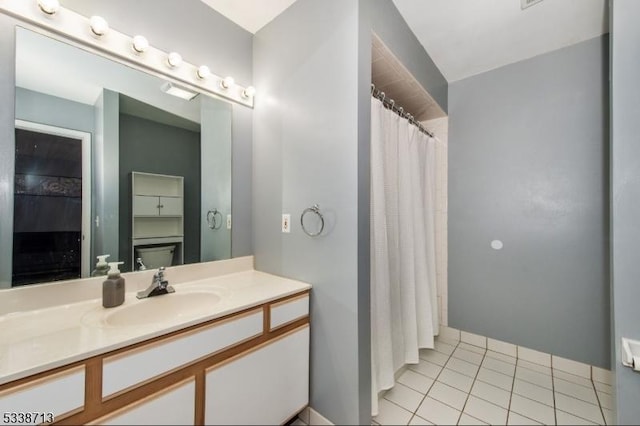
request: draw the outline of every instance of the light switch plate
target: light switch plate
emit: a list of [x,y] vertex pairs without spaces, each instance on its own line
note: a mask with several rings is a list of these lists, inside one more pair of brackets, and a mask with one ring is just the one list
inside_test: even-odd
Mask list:
[[285,233],[290,233],[290,220],[291,222],[290,214],[283,214],[282,217],[282,232]]

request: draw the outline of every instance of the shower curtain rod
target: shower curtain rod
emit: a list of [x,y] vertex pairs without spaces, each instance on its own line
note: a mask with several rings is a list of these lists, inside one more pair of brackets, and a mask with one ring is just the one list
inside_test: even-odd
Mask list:
[[417,122],[413,116],[407,112],[404,112],[404,108],[396,106],[395,101],[392,99],[386,97],[385,93],[375,88],[375,84],[371,84],[371,93],[373,97],[380,100],[386,108],[387,108],[398,114],[401,117],[407,119],[410,123],[414,125],[418,128],[420,132],[424,133],[433,138],[434,134],[426,129],[421,123]]

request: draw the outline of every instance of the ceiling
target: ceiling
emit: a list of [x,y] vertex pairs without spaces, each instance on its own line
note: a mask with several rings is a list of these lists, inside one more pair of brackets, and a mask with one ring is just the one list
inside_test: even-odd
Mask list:
[[607,0],[545,0],[522,10],[519,0],[393,0],[410,27],[449,83],[580,42],[608,32]]
[[376,88],[385,93],[386,97],[395,101],[406,111],[414,116],[419,122],[447,116],[437,103],[415,78],[402,64],[393,53],[375,34],[372,41],[372,82]]
[[[451,82],[574,44],[608,32],[607,0],[545,0],[522,11],[520,0],[392,0],[447,80]],[[297,0],[200,0],[253,34],[281,13]]]
[[248,31],[254,34],[297,0],[200,0],[209,6]]

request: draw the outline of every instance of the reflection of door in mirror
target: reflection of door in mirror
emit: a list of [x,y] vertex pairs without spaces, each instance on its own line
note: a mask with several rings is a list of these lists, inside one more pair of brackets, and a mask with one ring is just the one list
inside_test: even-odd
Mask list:
[[83,132],[18,120],[16,121],[13,254],[12,286],[84,277],[89,275],[90,244],[88,231],[90,224],[90,134]]

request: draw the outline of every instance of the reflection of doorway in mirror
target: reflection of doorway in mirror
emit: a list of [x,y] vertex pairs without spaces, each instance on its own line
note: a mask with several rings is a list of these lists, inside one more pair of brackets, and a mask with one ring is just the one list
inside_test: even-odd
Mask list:
[[89,276],[90,263],[91,179],[91,137],[89,133],[20,120],[16,120],[13,255],[12,287],[37,283],[85,277]]

